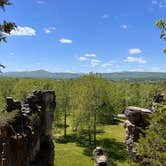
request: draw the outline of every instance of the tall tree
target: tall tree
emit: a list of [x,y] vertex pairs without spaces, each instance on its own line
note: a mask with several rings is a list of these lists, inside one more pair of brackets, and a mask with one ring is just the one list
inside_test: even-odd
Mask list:
[[67,118],[69,114],[70,106],[70,91],[72,83],[70,80],[61,80],[60,83],[60,90],[58,94],[59,94],[59,95],[57,99],[59,100],[58,105],[59,112],[60,112],[63,117],[63,121],[64,121],[63,125],[64,133],[64,139],[67,135]]
[[79,125],[81,127],[81,131],[87,131],[87,135],[89,144],[90,145],[96,146],[96,142],[97,124],[99,123],[103,123],[104,120],[105,122],[105,116],[109,115],[111,118],[111,114],[112,110],[110,106],[109,98],[107,88],[108,90],[108,84],[109,84],[106,80],[99,77],[94,74],[90,73],[89,75],[85,76],[83,76],[80,80],[80,85],[76,85],[80,87],[77,89],[78,97],[75,97],[76,103],[75,114],[76,115],[77,115],[75,122],[77,122],[77,129]]

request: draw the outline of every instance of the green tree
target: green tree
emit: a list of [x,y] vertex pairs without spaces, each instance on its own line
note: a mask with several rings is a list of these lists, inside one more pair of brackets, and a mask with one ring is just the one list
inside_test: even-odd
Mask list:
[[[165,42],[166,40],[166,21],[162,19],[161,19],[157,21],[156,20],[155,25],[160,28],[161,32],[160,34],[160,38],[164,40]],[[166,52],[166,48],[165,47],[163,51],[164,51],[165,54]]]
[[1,68],[5,68],[5,66],[1,64],[0,65],[0,73],[2,73]]
[[[146,164],[154,166],[162,166],[166,164],[166,102],[162,102],[164,103],[154,103],[157,112],[153,113],[151,120],[150,118],[150,124],[149,128],[144,132],[145,136],[142,136],[139,141],[138,152],[138,153],[142,159],[140,165],[144,164],[145,165]],[[166,22],[162,19],[159,20],[155,22],[156,26],[160,28],[161,31],[160,38],[166,41]],[[163,87],[161,83],[160,86],[161,90],[164,91],[166,90],[162,88],[166,87],[165,86],[165,81]],[[166,53],[166,47],[164,50],[164,53]]]
[[[10,34],[12,30],[16,28],[16,24],[13,22],[2,21],[4,22],[0,24],[0,43],[2,41],[6,42],[7,41],[6,38],[6,34]],[[5,6],[7,5],[11,5],[11,2],[8,0],[0,0],[0,8],[3,10],[5,10]],[[0,68],[4,68],[5,67],[1,64],[0,63]],[[1,69],[0,71],[1,73]]]
[[[10,34],[11,31],[16,28],[16,24],[13,22],[2,21],[4,22],[1,24],[0,25],[0,41],[5,41],[6,43],[6,35],[4,34]],[[7,5],[11,5],[11,2],[8,0],[0,0],[0,8],[4,10],[5,10],[5,6]]]
[[72,84],[73,83],[69,80],[62,80],[60,81],[59,82],[59,89],[57,95],[57,111],[59,115],[63,120],[63,125],[64,139],[67,135],[67,117],[69,116],[70,104],[70,91]]
[[73,105],[73,114],[75,127],[74,127],[77,131],[81,133],[86,132],[88,139],[89,145],[93,145],[95,148],[96,144],[96,140],[97,126],[98,124],[102,124],[104,123],[106,119],[105,117],[110,117],[110,121],[111,119],[112,110],[111,106],[108,93],[109,82],[106,80],[97,76],[94,74],[90,73],[89,75],[81,77],[77,82],[75,89],[74,87],[75,94],[74,92]]
[[164,166],[166,163],[166,105],[164,104],[155,104],[157,111],[153,114],[149,128],[145,132],[145,137],[141,137],[139,141],[138,154],[142,157],[143,161],[141,162],[150,164],[152,166]]

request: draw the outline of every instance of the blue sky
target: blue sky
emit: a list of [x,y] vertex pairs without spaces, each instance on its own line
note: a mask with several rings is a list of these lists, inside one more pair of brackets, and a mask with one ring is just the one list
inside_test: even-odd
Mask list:
[[159,39],[159,29],[155,27],[154,22],[159,19],[162,18],[166,19],[166,0],[20,0],[10,0],[14,5],[7,7],[5,12],[1,11],[1,23],[3,20],[14,21],[18,25],[17,29],[8,36],[8,43],[0,43],[0,63],[4,64],[6,67],[5,71],[16,71],[35,70],[42,69],[54,72],[104,72],[127,71],[166,71],[166,55],[163,54],[162,50],[166,45],[163,41]]

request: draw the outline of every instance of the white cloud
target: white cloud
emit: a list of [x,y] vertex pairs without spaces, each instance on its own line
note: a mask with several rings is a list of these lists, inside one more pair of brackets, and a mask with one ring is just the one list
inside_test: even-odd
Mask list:
[[81,61],[85,61],[89,60],[85,57],[83,56],[78,58],[80,62]]
[[54,27],[47,27],[49,28],[44,28],[44,32],[47,34],[51,33],[57,29]]
[[152,5],[156,5],[160,8],[166,8],[166,0],[152,0]]
[[62,38],[59,40],[60,43],[65,44],[72,44],[74,42],[70,39]]
[[19,26],[14,30],[12,30],[10,35],[15,36],[35,36],[36,34],[36,30],[30,27],[25,26],[23,27]]
[[123,29],[127,29],[129,27],[125,24],[119,26],[121,27],[119,28]]
[[157,0],[152,0],[152,4],[154,4],[154,5],[158,4]]
[[135,63],[143,64],[147,63],[147,61],[140,57],[129,57],[131,56],[127,57],[124,61],[124,62]]
[[142,53],[142,50],[139,48],[132,48],[128,50],[129,52],[129,54],[133,55],[134,54],[138,54]]
[[96,54],[92,53],[88,53],[83,56],[87,57],[96,57]]
[[94,64],[99,62],[99,60],[93,59],[91,59],[97,57],[97,55],[93,53],[86,53],[85,55],[78,57],[76,57],[78,60],[83,62],[84,61],[89,61],[93,67],[93,65],[96,65]]
[[38,0],[38,1],[35,2],[39,4],[44,4],[46,2],[42,0]]
[[166,8],[166,1],[160,1],[159,6],[161,8]]
[[10,55],[14,55],[15,53],[14,52],[10,52]]
[[101,17],[104,19],[110,18],[109,17],[109,15],[107,14],[105,14]]
[[41,65],[41,63],[40,62],[36,62],[36,65]]
[[108,61],[110,62],[104,63],[101,65],[104,69],[105,68],[113,65],[113,61]]
[[91,59],[90,63],[92,67],[98,66],[99,65],[101,61],[96,59]]

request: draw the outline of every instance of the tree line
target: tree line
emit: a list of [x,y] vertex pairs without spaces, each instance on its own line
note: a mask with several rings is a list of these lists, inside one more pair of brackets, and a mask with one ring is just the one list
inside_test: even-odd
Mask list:
[[86,136],[88,145],[96,146],[96,135],[98,126],[101,126],[106,124],[110,124],[116,115],[123,112],[127,106],[131,105],[148,108],[152,102],[153,96],[157,93],[162,92],[166,89],[166,85],[164,81],[154,82],[135,82],[119,81],[115,82],[107,80],[95,74],[91,73],[75,80],[62,80],[40,79],[29,79],[7,78],[0,78],[0,101],[1,114],[5,108],[5,99],[7,96],[11,96],[15,99],[23,101],[26,95],[30,93],[35,90],[55,90],[56,94],[56,101],[57,105],[54,126],[57,132],[63,131],[64,138],[68,133],[68,126],[71,127],[73,132],[79,136],[83,131]]

